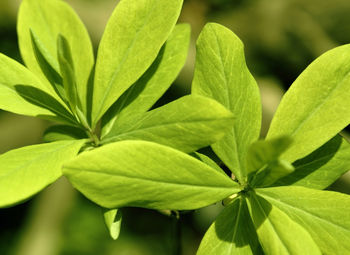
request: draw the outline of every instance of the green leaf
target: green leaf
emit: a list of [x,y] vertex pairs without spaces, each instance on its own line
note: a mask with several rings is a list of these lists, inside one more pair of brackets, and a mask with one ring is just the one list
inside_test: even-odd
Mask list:
[[108,109],[133,83],[137,81],[153,62],[161,48],[173,29],[178,18],[182,5],[183,0],[124,0],[119,2],[108,22],[99,47],[96,65],[95,79],[93,97],[92,120],[95,125]]
[[[315,190],[307,188],[294,186],[282,187],[257,189],[256,192],[288,215],[291,219],[304,227],[308,231],[323,253],[324,254],[348,254],[350,247],[350,217],[349,213],[350,203],[350,196],[336,192]],[[306,251],[300,254],[308,254]]]
[[268,133],[267,138],[277,137],[283,135],[289,136],[293,139],[293,143],[286,151],[283,156],[287,161],[291,162],[304,157],[321,146],[333,137],[350,123],[350,45],[344,45],[331,50],[322,55],[307,67],[292,85],[284,96],[273,119]]
[[243,45],[239,38],[228,29],[218,24],[210,23],[205,26],[197,42],[197,51],[196,64],[192,89],[193,93],[208,96],[218,101],[231,110],[235,117],[235,124],[225,138],[211,147],[219,157],[232,171],[239,181],[243,182],[247,181],[246,165],[245,157],[250,144],[258,139],[260,131],[261,121],[261,107],[259,90],[254,79],[246,66],[244,54]]
[[294,170],[293,166],[286,162],[280,159],[280,155],[286,150],[291,143],[291,139],[287,137],[280,137],[274,139],[257,141],[251,145],[248,151],[247,158],[247,173],[252,176],[250,181],[251,185],[256,186],[265,186],[271,184],[280,178],[288,174]]
[[63,164],[70,159],[74,158],[85,141],[83,139],[78,141],[68,141],[56,142],[47,144],[33,145],[10,151],[1,155],[0,156],[0,163],[1,167],[0,174],[0,207],[5,207],[13,205],[29,198],[56,180],[62,175],[61,170]]
[[43,141],[46,142],[51,142],[65,140],[72,140],[83,139],[88,138],[85,132],[81,129],[75,127],[64,125],[57,125],[49,127],[45,131],[43,137]]
[[274,184],[274,186],[294,185],[298,186],[302,186],[315,189],[324,189],[328,187],[333,183],[341,176],[350,169],[350,144],[343,138],[339,134],[314,152],[303,158],[293,163],[295,171],[288,175],[278,180]]
[[123,140],[144,140],[151,141],[170,146],[185,152],[192,152],[198,149],[209,145],[221,139],[233,124],[233,116],[227,109],[220,104],[210,98],[206,98],[201,96],[190,95],[181,98],[149,112],[135,115],[121,121],[121,124],[117,121],[108,135],[102,140],[102,144]]
[[65,165],[63,171],[73,185],[87,197],[96,203],[107,208],[119,208],[125,206],[131,206],[155,209],[186,210],[199,208],[216,202],[230,195],[239,191],[238,184],[228,177],[209,167],[205,164],[184,153],[166,146],[144,141],[123,141],[106,145],[91,151],[81,153],[78,157]]
[[75,69],[77,88],[85,113],[87,83],[94,63],[93,48],[87,31],[80,19],[71,7],[63,1],[59,0],[23,0],[19,10],[17,30],[21,55],[27,67],[43,80],[46,80],[45,76],[40,67],[32,47],[32,43],[30,35],[30,29],[34,32],[40,40],[45,51],[45,57],[47,61],[55,70],[59,71],[57,59],[57,38],[60,33],[63,36],[68,40],[71,50]]
[[0,108],[4,110],[19,114],[34,116],[50,116],[54,118],[56,113],[63,116],[67,119],[71,118],[70,113],[58,102],[50,96],[51,93],[49,88],[45,87],[31,72],[19,63],[0,53]]
[[214,223],[209,228],[201,242],[197,255],[219,254],[222,255],[254,255],[263,254],[256,233],[255,229],[249,214],[245,199],[240,197],[226,207],[219,215]]
[[70,108],[76,114],[76,108],[82,109],[81,103],[79,99],[78,94],[76,83],[75,73],[75,69],[72,57],[72,55],[69,43],[65,37],[60,34],[59,33],[57,41],[57,56],[59,64],[62,77],[63,86],[65,91]]
[[41,69],[41,70],[55,91],[58,96],[64,101],[62,102],[66,102],[66,94],[63,87],[62,77],[60,76],[58,67],[53,67],[46,58],[49,54],[38,37],[35,33],[35,32],[30,29],[31,43],[32,41],[33,50],[37,61]]
[[216,162],[209,157],[203,154],[196,152],[195,152],[192,154],[191,155],[200,160],[204,163],[221,173],[226,174],[220,166],[216,164]]
[[181,24],[176,26],[166,42],[163,46],[154,62],[138,81],[131,86],[113,105],[102,118],[102,137],[109,132],[113,125],[116,118],[120,119],[138,113],[142,113],[148,111],[152,106],[163,94],[170,86],[177,76],[184,64],[187,56],[188,49],[190,38],[190,27],[186,24]]
[[268,254],[285,255],[314,254],[321,254],[321,252],[309,233],[300,225],[294,221],[285,213],[261,197],[258,196],[253,193],[250,193],[248,204],[249,210],[258,235],[258,237],[265,253]]
[[104,213],[104,217],[105,223],[109,231],[110,235],[114,240],[118,239],[120,232],[121,225],[122,219],[122,214],[120,209],[114,209],[110,210],[106,209]]

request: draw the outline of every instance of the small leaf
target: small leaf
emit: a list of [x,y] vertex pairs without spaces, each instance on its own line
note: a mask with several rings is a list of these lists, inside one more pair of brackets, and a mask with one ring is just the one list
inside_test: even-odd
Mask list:
[[293,166],[287,162],[282,159],[280,159],[280,155],[286,150],[291,143],[291,139],[287,137],[280,137],[274,139],[268,140],[264,140],[258,141],[252,144],[248,151],[247,158],[247,172],[252,176],[251,185],[256,186],[266,186],[271,184],[280,178],[288,174],[294,170]]
[[274,184],[274,186],[280,186],[289,185],[302,186],[315,189],[324,189],[328,187],[346,172],[350,169],[350,144],[343,138],[339,134],[314,152],[303,158],[293,163],[295,171],[288,175],[278,180]]
[[65,165],[63,171],[73,185],[87,197],[96,203],[107,208],[119,208],[125,206],[131,206],[155,209],[186,210],[199,208],[217,202],[230,195],[236,193],[240,190],[238,185],[228,177],[190,156],[184,153],[166,146],[144,141],[122,141],[103,146],[97,149],[82,153],[75,159]]
[[138,81],[133,84],[111,107],[102,118],[102,137],[104,137],[111,129],[116,119],[121,119],[138,113],[142,113],[148,111],[170,86],[184,65],[187,55],[190,37],[190,27],[186,24],[179,24],[181,25],[176,25],[172,33],[158,54],[152,65],[148,69],[141,77]]
[[79,99],[77,90],[74,65],[70,48],[69,43],[65,37],[59,34],[57,40],[57,56],[60,68],[60,72],[62,76],[63,86],[71,109],[76,115],[76,108],[82,108]]
[[125,0],[119,2],[107,24],[98,51],[95,76],[93,99],[92,117],[93,127],[108,109],[132,84],[138,80],[141,76],[149,67],[155,59],[162,46],[172,31],[179,16],[183,0]]
[[214,162],[211,158],[203,154],[196,152],[195,152],[192,154],[191,155],[200,160],[204,163],[211,167],[219,172],[220,172],[226,175],[226,174],[221,167]]
[[46,49],[45,54],[45,58],[52,67],[57,71],[59,66],[57,60],[57,38],[59,34],[65,37],[68,41],[71,49],[75,70],[77,90],[84,108],[82,112],[86,113],[86,97],[87,83],[94,64],[93,48],[87,31],[80,19],[71,7],[63,1],[59,0],[23,0],[19,9],[17,30],[19,42],[19,46],[22,57],[27,67],[43,81],[47,81],[45,75],[42,71],[40,65],[37,60],[32,45],[32,41],[30,35],[30,29],[35,32],[42,45],[42,47]]
[[[52,66],[46,58],[49,54],[43,45],[38,37],[32,29],[30,29],[30,31],[31,41],[33,46],[33,50],[35,54],[36,59],[43,73],[52,86],[58,96],[65,102],[66,100],[66,94],[63,87],[62,77],[60,76],[58,66]],[[51,62],[56,64],[56,61],[51,61]]]
[[[274,206],[286,213],[291,219],[299,224],[308,231],[321,250],[323,254],[347,254],[350,249],[350,217],[349,213],[350,203],[350,196],[336,192],[316,190],[302,187],[292,186],[288,187],[283,187],[256,189],[257,194],[261,196]],[[306,251],[301,254],[308,254]]]
[[65,141],[29,146],[14,150],[8,152],[0,155],[0,163],[1,167],[0,174],[0,207],[5,207],[13,205],[29,198],[55,181],[62,175],[61,170],[63,164],[67,161],[75,157],[86,140],[80,140],[78,141]]
[[309,233],[300,225],[296,222],[289,218],[287,214],[282,211],[262,198],[250,192],[248,203],[249,210],[252,218],[261,244],[266,255],[267,254],[291,255],[308,254],[312,255],[317,254],[321,255],[321,252]]
[[86,134],[82,129],[70,126],[64,125],[56,125],[50,127],[46,129],[44,133],[43,140],[45,142],[51,142],[65,140],[72,140],[83,139],[88,138]]
[[151,141],[170,146],[185,152],[192,152],[198,149],[209,145],[221,139],[231,127],[233,123],[233,116],[227,109],[220,104],[210,98],[206,98],[201,96],[190,95],[181,98],[149,112],[140,114],[123,119],[120,124],[117,119],[117,121],[108,135],[102,141],[102,143],[108,143],[123,140],[144,140]]
[[104,213],[104,217],[105,223],[109,231],[110,235],[114,240],[118,239],[120,232],[122,218],[122,214],[120,209],[116,209],[108,210],[106,209]]
[[239,181],[243,183],[247,181],[246,164],[245,160],[247,151],[251,143],[257,140],[259,136],[261,123],[261,113],[260,92],[254,79],[247,68],[244,55],[243,44],[236,35],[226,28],[218,24],[212,23],[206,25],[201,33],[197,42],[197,49],[196,64],[192,88],[193,94],[198,94],[210,97],[218,101],[230,110],[235,115],[235,124],[225,138],[212,146],[213,150],[235,175]]
[[284,96],[272,121],[267,137],[268,139],[284,135],[290,136],[293,140],[292,145],[287,149],[283,155],[284,159],[290,162],[297,160],[306,156],[321,146],[332,138],[350,123],[350,44],[335,48],[323,54],[307,67],[301,75],[295,81]]
[[256,255],[263,254],[256,233],[255,229],[249,214],[245,199],[240,197],[226,207],[219,215],[214,223],[209,228],[201,242],[197,255],[219,254],[222,255]]

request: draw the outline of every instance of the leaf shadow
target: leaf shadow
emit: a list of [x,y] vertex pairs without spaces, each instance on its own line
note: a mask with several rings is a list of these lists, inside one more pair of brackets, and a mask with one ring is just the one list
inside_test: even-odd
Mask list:
[[[247,204],[245,199],[236,199],[234,202],[226,206],[224,210],[220,213],[216,220],[214,225],[217,237],[224,242],[233,243],[236,247],[241,248],[246,246],[250,246],[250,248],[253,252],[253,254],[263,254],[262,249],[259,243],[255,228],[250,215]],[[260,224],[263,222],[259,222],[259,226]]]
[[308,176],[319,169],[324,165],[328,163],[335,155],[340,148],[342,142],[342,138],[339,134],[330,140],[322,146],[316,150],[305,157],[294,162],[293,165],[296,169],[292,173],[276,181],[272,186],[277,186],[292,185],[302,179]]
[[75,125],[74,117],[70,114],[70,112],[63,107],[60,102],[57,101],[57,100],[47,93],[37,88],[28,85],[16,84],[18,85],[14,85],[14,87],[17,93],[24,99],[28,102],[35,105],[48,110],[57,115],[62,121]]

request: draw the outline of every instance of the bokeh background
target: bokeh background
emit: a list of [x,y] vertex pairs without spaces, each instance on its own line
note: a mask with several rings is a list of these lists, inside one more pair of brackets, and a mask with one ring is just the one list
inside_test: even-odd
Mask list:
[[[187,63],[176,81],[171,88],[157,104],[157,106],[189,93],[193,72],[195,53],[195,41],[206,22],[218,22],[232,29],[244,42],[248,66],[258,82],[262,94],[263,110],[263,125],[262,136],[264,136],[274,112],[284,92],[308,64],[322,53],[339,45],[350,43],[350,1],[346,0],[185,0],[180,21],[190,23],[192,28],[192,40]],[[120,238],[116,241],[111,240],[105,227],[101,209],[76,192],[63,177],[57,182],[25,203],[14,207],[0,210],[0,254],[5,255],[115,255],[162,255],[173,254],[175,220],[158,212],[144,209],[128,208],[123,209],[123,220]],[[0,111],[0,153],[23,146],[41,142],[41,136],[50,123],[39,119],[16,115]],[[192,212],[183,213],[180,218],[182,251],[184,255],[194,254],[204,233],[223,206],[218,204]],[[119,0],[67,0],[78,13],[87,26],[96,50],[106,22]],[[20,0],[0,0],[0,52],[21,62],[17,44],[16,27],[16,16]],[[346,174],[328,189],[350,193],[350,176]]]

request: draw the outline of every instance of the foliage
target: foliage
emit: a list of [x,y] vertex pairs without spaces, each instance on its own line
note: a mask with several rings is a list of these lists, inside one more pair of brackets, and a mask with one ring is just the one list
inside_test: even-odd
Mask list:
[[[205,26],[197,42],[196,65],[191,94],[158,108],[150,110],[175,79],[186,61],[191,29],[185,24],[176,25],[183,0],[122,0],[117,6],[108,22],[99,47],[96,63],[87,31],[75,12],[61,0],[23,0],[18,17],[18,34],[20,50],[26,67],[0,53],[0,108],[15,113],[45,118],[60,123],[45,131],[44,140],[48,143],[20,148],[1,155],[0,194],[0,207],[7,207],[26,200],[63,175],[84,195],[105,209],[104,216],[112,238],[118,238],[121,220],[121,207],[132,206],[161,210],[190,210],[200,208],[222,200],[226,207],[206,233],[197,254],[334,254],[346,254],[350,249],[350,221],[346,210],[350,204],[349,195],[322,190],[350,168],[350,145],[338,134],[350,121],[350,82],[349,78],[350,64],[349,45],[338,47],[317,58],[299,77],[285,95],[272,122],[266,140],[259,140],[261,121],[261,107],[259,91],[256,82],[246,66],[242,41],[222,25],[211,23]],[[209,145],[232,173],[229,177],[213,160],[194,151]]]

